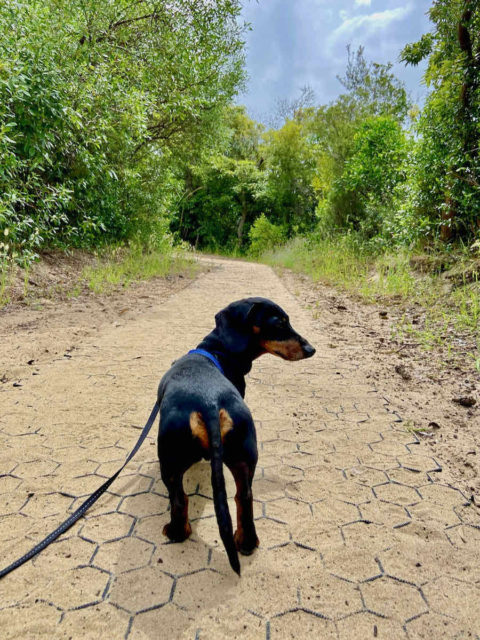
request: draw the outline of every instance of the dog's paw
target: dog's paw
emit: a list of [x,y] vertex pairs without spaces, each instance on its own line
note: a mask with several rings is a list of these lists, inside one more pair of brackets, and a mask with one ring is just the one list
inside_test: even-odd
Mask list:
[[182,542],[190,536],[192,532],[191,526],[188,521],[185,526],[179,527],[171,522],[164,526],[163,530],[163,534],[167,537],[173,542]]
[[245,536],[243,533],[237,530],[234,535],[234,539],[237,550],[243,555],[251,555],[259,545],[259,539],[255,534],[249,537]]

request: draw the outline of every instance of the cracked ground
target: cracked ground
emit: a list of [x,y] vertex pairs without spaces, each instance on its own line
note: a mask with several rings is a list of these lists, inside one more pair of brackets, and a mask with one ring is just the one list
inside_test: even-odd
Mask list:
[[[241,557],[242,578],[230,571],[214,517],[209,465],[201,462],[185,474],[193,534],[184,544],[169,544],[161,531],[168,519],[166,490],[159,477],[155,432],[108,491],[74,527],[33,560],[0,581],[0,638],[182,639],[201,640],[241,638],[259,640],[318,638],[480,638],[480,517],[459,489],[442,481],[442,467],[417,440],[373,383],[341,355],[350,345],[342,343],[333,351],[320,315],[304,310],[269,267],[237,261],[213,260],[215,268],[169,298],[128,313],[93,336],[86,335],[76,350],[47,359],[37,373],[15,386],[10,382],[0,388],[0,546],[3,567],[44,537],[121,465],[137,438],[154,402],[158,381],[173,360],[192,348],[213,328],[215,313],[234,299],[256,295],[272,298],[289,313],[293,326],[318,349],[314,358],[292,364],[266,355],[255,362],[247,381],[247,402],[257,423],[259,461],[253,488],[259,548],[252,557]],[[226,469],[231,511],[234,515],[234,482]]]

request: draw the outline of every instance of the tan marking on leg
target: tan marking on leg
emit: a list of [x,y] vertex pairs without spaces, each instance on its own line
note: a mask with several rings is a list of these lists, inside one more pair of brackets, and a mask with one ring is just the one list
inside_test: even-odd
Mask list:
[[190,426],[192,434],[195,437],[199,440],[201,445],[204,449],[208,450],[209,444],[208,434],[205,423],[202,416],[199,412],[192,412],[190,415]]
[[298,341],[291,339],[293,340],[279,341],[266,340],[261,342],[261,346],[269,353],[279,356],[287,360],[299,360],[305,357],[302,347]]
[[227,410],[222,408],[219,412],[220,431],[221,435],[222,442],[223,442],[227,433],[233,429],[233,421],[230,415]]

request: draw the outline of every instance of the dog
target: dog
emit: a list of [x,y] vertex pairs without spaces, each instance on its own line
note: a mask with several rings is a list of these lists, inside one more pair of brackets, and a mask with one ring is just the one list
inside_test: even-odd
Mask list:
[[[240,576],[239,554],[250,555],[259,544],[255,529],[253,513],[252,483],[258,457],[255,426],[250,412],[243,399],[245,394],[245,375],[251,370],[252,362],[262,354],[269,353],[291,361],[312,357],[316,350],[291,327],[287,314],[277,304],[265,298],[253,297],[233,302],[215,315],[216,326],[195,349],[177,360],[161,380],[158,391],[158,402],[160,406],[160,421],[158,441],[158,452],[162,479],[167,488],[170,500],[171,518],[162,531],[172,542],[182,542],[190,536],[191,528],[188,518],[188,498],[183,489],[183,474],[196,462],[203,458],[210,461],[214,504],[219,531],[232,569]],[[234,534],[228,506],[223,471],[223,462],[230,469],[236,484],[237,527]]]

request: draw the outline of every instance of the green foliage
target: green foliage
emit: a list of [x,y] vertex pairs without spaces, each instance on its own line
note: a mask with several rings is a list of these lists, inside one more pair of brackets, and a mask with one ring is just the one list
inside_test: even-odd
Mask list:
[[346,214],[357,209],[355,194],[338,190],[334,194],[332,187],[342,176],[345,164],[352,153],[354,137],[359,121],[355,104],[348,96],[342,96],[331,105],[318,107],[310,112],[304,125],[308,136],[313,145],[316,166],[312,181],[312,185],[318,200],[317,211],[317,216],[329,228],[336,228],[344,226]]
[[389,244],[400,238],[397,227],[398,217],[397,213],[401,198],[400,185],[405,182],[411,144],[402,126],[407,114],[409,104],[404,87],[391,72],[391,66],[367,62],[360,47],[353,55],[349,48],[346,76],[340,79],[348,91],[330,105],[311,110],[305,114],[305,127],[313,144],[316,161],[316,170],[312,183],[318,198],[317,215],[321,229],[325,234],[337,230],[360,231],[367,239],[376,238],[377,243]]
[[315,218],[315,200],[312,185],[315,163],[312,148],[306,136],[301,122],[297,120],[287,120],[281,129],[265,132],[262,152],[265,157],[267,177],[267,190],[271,206],[271,218],[288,230],[289,235],[307,231],[312,228]]
[[347,49],[348,58],[345,76],[338,78],[347,90],[349,98],[354,102],[356,110],[363,115],[384,116],[389,116],[402,123],[408,115],[409,103],[404,85],[391,72],[392,64],[369,63],[365,60],[363,47],[359,47],[356,52],[352,52],[349,45]]
[[[135,241],[128,244],[109,245],[93,252],[72,250],[65,261],[62,251],[50,250],[48,262],[40,265],[30,264],[21,267],[11,261],[4,270],[0,270],[0,309],[13,301],[26,303],[40,308],[46,298],[56,300],[81,296],[88,289],[95,293],[112,294],[137,282],[157,277],[173,276],[180,273],[184,277],[193,277],[202,267],[186,252],[172,246],[171,237],[164,234],[161,241],[148,245]],[[53,273],[48,271],[44,268],[53,261],[55,265]],[[72,271],[72,265],[77,266]]]
[[[52,234],[64,225],[67,219],[67,211],[73,195],[70,185],[64,184],[58,179],[58,140],[65,135],[64,118],[75,117],[70,112],[64,113],[66,106],[61,99],[61,81],[57,74],[53,60],[57,54],[57,45],[53,42],[45,42],[42,33],[47,21],[46,12],[38,7],[30,10],[34,29],[29,33],[28,26],[19,19],[22,11],[26,13],[26,7],[11,2],[0,6],[0,116],[0,229],[4,237],[0,249],[3,258],[9,255],[28,257],[41,243],[45,234]],[[28,36],[34,41],[31,47],[27,47]]]
[[408,64],[416,66],[430,54],[432,50],[433,42],[432,34],[428,33],[423,35],[418,42],[406,45],[402,51],[402,60]]
[[177,173],[185,159],[194,155],[215,137],[216,114],[228,103],[243,80],[242,27],[236,22],[241,7],[236,0],[173,0],[167,3],[159,0],[28,0],[5,0],[0,6],[0,209],[0,233],[5,235],[0,246],[1,255],[29,261],[44,244],[92,246],[105,241],[160,235],[161,220],[179,188]]
[[181,273],[194,273],[196,267],[193,261],[188,259],[185,255],[174,253],[167,239],[165,239],[156,248],[146,248],[143,244],[135,243],[128,247],[119,246],[115,247],[110,246],[100,254],[97,264],[83,269],[82,280],[86,281],[88,287],[95,293],[112,293],[118,286],[127,287],[138,280],[146,280],[156,277]]
[[224,251],[245,250],[248,231],[261,214],[265,214],[272,225],[279,225],[289,235],[312,229],[315,222],[315,196],[312,184],[315,166],[314,153],[301,120],[287,120],[280,129],[264,132],[263,127],[249,118],[242,107],[231,107],[224,110],[222,119],[218,121],[218,129],[223,139],[217,150],[189,165],[185,173],[185,193],[180,200],[172,224],[172,230],[185,240],[199,247]]
[[319,280],[324,283],[352,289],[367,281],[372,257],[372,252],[361,240],[359,236],[354,234],[338,235],[328,237],[320,233],[304,237],[298,237],[290,241],[286,245],[263,253],[262,260],[274,266],[283,266],[299,273],[306,273],[315,281]]
[[391,117],[381,116],[379,117],[366,119],[359,128],[354,137],[351,157],[346,161],[342,176],[335,184],[334,189],[354,199],[357,208],[354,212],[350,206],[350,217],[344,221],[344,225],[359,231],[368,239],[380,235],[388,242],[388,236],[385,232],[384,223],[390,218],[389,213],[394,211],[397,203],[397,187],[406,180],[407,143],[405,134],[399,124]]
[[363,48],[348,51],[343,94],[331,104],[314,106],[314,93],[306,86],[297,100],[278,102],[276,127],[267,131],[231,102],[243,82],[243,35],[246,27],[239,22],[241,0],[5,0],[0,5],[0,264],[14,260],[28,264],[44,246],[91,246],[129,241],[153,248],[173,236],[197,247],[220,251],[256,252],[299,234],[311,234],[315,228],[325,237],[334,237],[337,232],[361,237],[369,250],[428,241],[434,238],[472,240],[479,235],[480,219],[480,8],[476,0],[434,0],[430,12],[432,31],[403,49],[402,58],[408,65],[429,59],[425,79],[430,91],[424,108],[409,131],[414,113],[403,85],[392,74],[392,66],[366,61]]
[[[472,260],[471,251],[458,249],[453,254],[438,253],[431,255],[419,254],[409,248],[377,251],[358,234],[350,233],[327,236],[316,234],[304,238],[298,237],[279,248],[264,253],[261,257],[262,261],[274,266],[285,267],[299,273],[307,274],[315,281],[334,286],[360,297],[365,302],[395,301],[395,305],[404,304],[417,309],[415,315],[423,316],[422,321],[414,324],[406,317],[401,317],[394,328],[397,337],[409,334],[427,350],[435,346],[442,346],[449,350],[454,345],[449,341],[461,331],[464,338],[461,342],[476,345],[468,354],[473,369],[477,370],[480,362],[480,282],[478,278],[478,259]],[[430,259],[455,264],[460,277],[450,292],[446,291],[446,281],[441,270],[428,269],[419,274],[413,267],[419,261],[424,262]]]
[[455,237],[467,240],[474,238],[478,233],[480,221],[480,159],[479,154],[480,126],[480,8],[477,2],[470,0],[435,0],[429,14],[433,27],[432,32],[422,37],[421,41],[406,46],[401,55],[407,64],[417,64],[423,59],[429,57],[425,80],[430,89],[425,106],[418,123],[419,146],[416,165],[417,195],[414,205],[419,216],[430,221],[430,225],[445,241]]
[[218,147],[205,157],[201,157],[195,162],[188,165],[185,171],[185,192],[177,205],[177,209],[172,221],[172,230],[185,240],[196,246],[227,252],[237,249],[242,249],[247,230],[264,205],[266,197],[266,184],[259,147],[263,128],[248,117],[243,107],[227,107],[217,122],[217,128],[221,137]]
[[197,248],[226,252],[233,250],[236,240],[238,223],[240,216],[240,209],[238,201],[233,192],[233,186],[229,177],[221,174],[212,166],[201,167],[191,166],[187,172],[186,183],[188,190],[180,197],[171,225],[174,234]]
[[189,164],[185,174],[185,193],[180,199],[171,227],[183,239],[199,247],[225,251],[246,249],[244,239],[261,214],[265,216],[259,224],[268,222],[281,228],[288,237],[312,231],[319,221],[324,232],[340,229],[361,231],[369,239],[385,232],[389,243],[404,237],[406,229],[395,213],[401,195],[405,195],[406,164],[411,144],[402,128],[409,106],[404,86],[391,74],[391,66],[366,62],[362,47],[353,55],[349,49],[346,76],[341,79],[348,92],[329,105],[314,107],[312,92],[304,89],[298,101],[281,103],[278,108],[286,117],[281,127],[267,131],[249,118],[242,107],[225,109],[217,127],[222,140],[217,149]]
[[364,198],[384,203],[389,202],[396,187],[406,176],[402,166],[406,158],[406,144],[405,135],[398,123],[389,117],[368,118],[360,127],[355,135],[352,155],[346,164],[344,174],[345,186],[350,189],[360,191]]
[[249,232],[250,243],[249,252],[251,256],[258,257],[266,251],[274,250],[284,244],[287,236],[285,228],[270,222],[264,214],[261,214],[252,225]]

